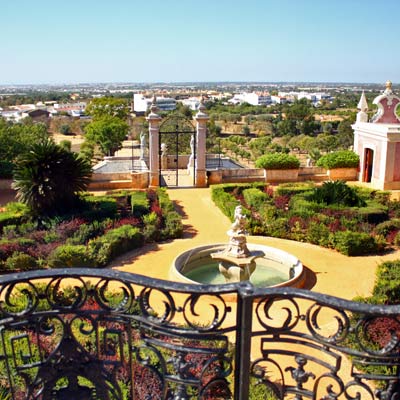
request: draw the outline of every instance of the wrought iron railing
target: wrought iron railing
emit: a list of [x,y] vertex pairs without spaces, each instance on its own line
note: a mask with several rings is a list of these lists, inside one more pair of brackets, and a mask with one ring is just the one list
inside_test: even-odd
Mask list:
[[376,306],[347,301],[303,290],[284,288],[257,289],[248,283],[210,286],[179,284],[112,270],[80,269],[63,269],[12,274],[0,277],[0,388],[0,399],[223,399],[245,400],[250,399],[392,399],[399,399],[399,355],[400,306]]

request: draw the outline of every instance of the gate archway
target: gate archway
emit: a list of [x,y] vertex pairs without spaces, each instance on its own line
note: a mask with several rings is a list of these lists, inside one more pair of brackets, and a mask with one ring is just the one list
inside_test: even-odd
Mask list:
[[161,122],[159,130],[159,178],[160,186],[195,186],[196,182],[196,130],[191,120],[182,114],[176,113],[170,115]]

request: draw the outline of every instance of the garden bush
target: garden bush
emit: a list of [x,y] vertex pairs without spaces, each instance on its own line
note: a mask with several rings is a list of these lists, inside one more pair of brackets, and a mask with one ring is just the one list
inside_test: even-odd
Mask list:
[[378,224],[375,228],[375,233],[380,235],[387,236],[390,232],[394,231],[398,231],[400,228],[400,219],[390,219],[392,220],[385,221]]
[[279,184],[277,188],[276,189],[276,194],[281,196],[284,195],[291,196],[297,194],[303,194],[309,192],[316,187],[314,182],[297,182],[293,183],[289,182],[287,183]]
[[318,160],[316,165],[327,169],[340,168],[355,168],[359,166],[359,156],[352,151],[346,150],[343,150],[330,153],[323,156]]
[[350,207],[363,207],[365,204],[364,200],[359,196],[356,189],[347,185],[344,181],[329,181],[328,182],[324,182],[322,186],[315,188],[310,196],[310,199],[316,202],[321,204],[332,205],[340,205]]
[[161,239],[170,239],[181,238],[183,234],[183,230],[182,217],[175,211],[171,211],[164,215],[164,227],[161,232]]
[[24,271],[36,269],[38,268],[37,260],[33,257],[27,254],[17,251],[12,254],[5,262],[5,268],[10,271]]
[[10,202],[5,206],[5,210],[0,213],[0,232],[6,225],[19,225],[24,222],[26,222],[29,218],[29,208],[25,205],[21,203],[15,202]]
[[256,168],[272,169],[276,169],[280,170],[285,169],[298,169],[300,165],[300,161],[295,156],[284,153],[271,153],[262,156],[256,160],[255,164]]
[[80,213],[80,217],[89,220],[100,220],[104,219],[109,218],[115,219],[118,215],[118,210],[116,200],[107,196],[84,196],[84,210]]
[[89,242],[88,245],[88,249],[90,257],[93,258],[98,266],[104,266],[116,257],[128,251],[130,251],[139,247],[143,244],[143,236],[138,228],[128,225],[124,225],[118,228],[110,230],[104,235]]
[[73,245],[65,244],[57,247],[49,256],[48,262],[49,266],[54,268],[73,267],[92,267],[96,264],[93,258],[89,253],[85,245]]
[[132,214],[136,217],[141,217],[149,212],[149,201],[147,197],[147,193],[146,192],[136,191],[131,194],[130,200],[131,206],[131,210]]
[[400,304],[400,259],[395,261],[391,261],[385,262],[379,265],[377,269],[376,275],[376,279],[373,291],[374,302],[378,304]]
[[260,208],[265,202],[269,200],[269,196],[264,192],[260,191],[259,189],[253,188],[248,188],[250,189],[245,189],[243,192],[243,196],[246,203],[250,208]]
[[358,256],[368,254],[376,253],[380,248],[379,244],[374,237],[370,236],[369,234],[349,231],[339,231],[334,234],[333,240],[333,244],[334,248],[343,254],[350,256]]
[[212,199],[215,203],[228,218],[233,221],[234,212],[235,208],[239,203],[237,199],[231,194],[226,192],[223,185],[216,185],[212,187]]
[[369,223],[374,224],[378,224],[382,222],[387,220],[389,216],[388,213],[388,207],[377,202],[372,200],[366,202],[366,206],[358,208],[356,210],[359,218]]
[[318,245],[325,247],[330,247],[330,231],[328,227],[318,221],[311,221],[308,226],[306,234],[306,240],[310,243]]
[[159,240],[161,235],[160,228],[160,223],[158,215],[154,212],[151,212],[151,213],[143,216],[143,221],[144,225],[143,232],[144,238],[146,242],[153,242]]

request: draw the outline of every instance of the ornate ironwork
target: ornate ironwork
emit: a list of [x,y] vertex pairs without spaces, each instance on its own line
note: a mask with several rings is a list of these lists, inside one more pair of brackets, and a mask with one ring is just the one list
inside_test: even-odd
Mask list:
[[368,305],[344,300],[303,290],[284,288],[257,289],[247,282],[225,285],[191,285],[162,281],[112,270],[80,269],[62,269],[12,274],[0,277],[0,385],[12,400],[31,399],[226,399],[246,400],[254,396],[269,399],[364,399],[395,400],[400,398],[399,375],[400,307]]
[[[160,157],[159,161],[160,165],[160,181],[162,186],[179,186],[179,155],[188,155],[193,158],[191,167],[193,170],[193,185],[195,185],[195,169],[196,147],[196,130],[191,120],[184,115],[179,113],[172,113],[161,122],[159,131],[160,137],[159,143],[160,147],[159,152]],[[171,156],[171,160],[163,162],[163,157],[164,151]]]

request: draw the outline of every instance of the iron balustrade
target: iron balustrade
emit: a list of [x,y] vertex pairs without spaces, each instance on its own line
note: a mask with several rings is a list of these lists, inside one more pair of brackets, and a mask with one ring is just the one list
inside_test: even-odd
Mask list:
[[0,398],[25,399],[233,399],[237,400],[278,398],[311,399],[367,399],[394,400],[399,398],[399,356],[400,307],[362,304],[304,290],[288,288],[256,288],[247,282],[223,285],[191,285],[165,281],[113,270],[85,269],[60,269],[9,274],[0,277],[0,388]]

